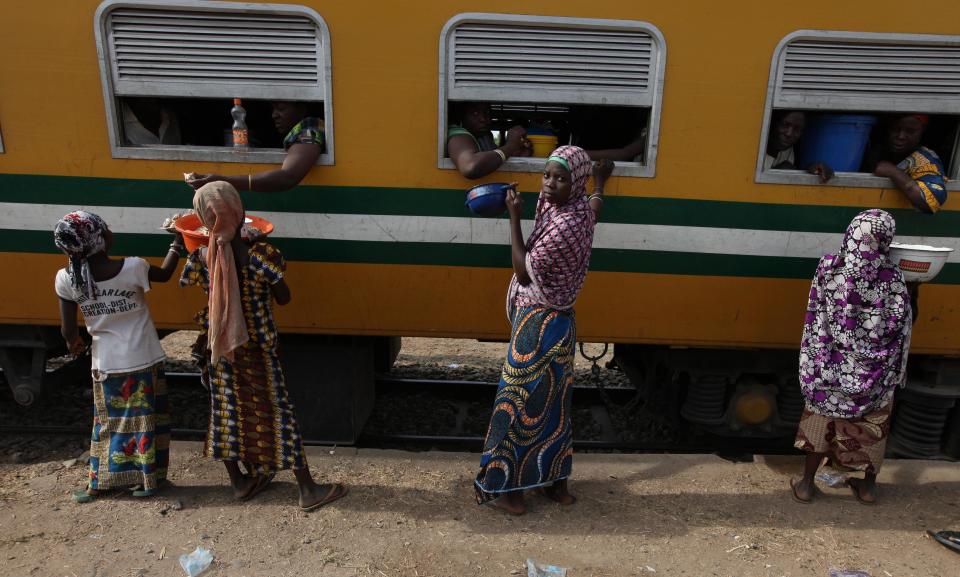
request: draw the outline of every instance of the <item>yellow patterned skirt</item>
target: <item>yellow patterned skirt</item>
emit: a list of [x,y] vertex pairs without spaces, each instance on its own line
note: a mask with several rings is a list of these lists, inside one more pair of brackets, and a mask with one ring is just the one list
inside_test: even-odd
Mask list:
[[284,469],[299,469],[304,467],[305,460],[300,433],[294,415],[294,409],[288,397],[278,356],[273,351],[265,350],[251,341],[234,351],[234,362],[227,362],[224,358],[210,367],[211,411],[207,440],[207,454],[217,460],[244,462],[259,473],[265,474]]

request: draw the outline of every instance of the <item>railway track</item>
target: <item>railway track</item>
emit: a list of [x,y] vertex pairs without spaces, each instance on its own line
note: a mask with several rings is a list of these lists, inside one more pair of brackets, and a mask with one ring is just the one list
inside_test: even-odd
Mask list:
[[[373,412],[380,412],[379,419],[373,419],[355,445],[362,447],[383,447],[422,450],[434,449],[479,451],[482,447],[486,419],[498,383],[455,379],[398,378],[387,374],[376,378],[378,405]],[[653,437],[640,439],[625,439],[612,415],[621,407],[635,403],[636,390],[629,388],[610,388],[601,390],[590,384],[576,384],[573,397],[574,421],[574,448],[579,451],[596,451],[702,453],[725,452],[736,454],[759,452],[766,453],[785,453],[793,450],[781,443],[746,441],[741,439],[719,440],[678,439]],[[416,398],[418,403],[441,404],[451,407],[456,416],[451,425],[442,431],[432,430],[426,435],[417,423],[399,423],[389,412],[394,405],[401,405],[409,398]],[[89,435],[89,426],[53,424],[0,425],[0,435]],[[166,375],[169,388],[201,388],[199,373],[169,371]],[[206,430],[198,428],[173,428],[173,439],[188,440],[204,439]],[[328,443],[306,438],[306,445],[328,445]],[[577,414],[581,423],[588,421],[591,425],[578,427]]]

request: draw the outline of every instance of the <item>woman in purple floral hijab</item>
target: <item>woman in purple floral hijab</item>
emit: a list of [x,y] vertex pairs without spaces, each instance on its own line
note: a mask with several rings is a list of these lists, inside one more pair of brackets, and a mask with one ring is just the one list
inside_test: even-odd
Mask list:
[[836,466],[865,472],[864,479],[849,479],[848,483],[857,499],[865,503],[874,503],[876,498],[875,480],[883,459],[895,389],[904,383],[911,328],[910,298],[900,269],[889,259],[889,246],[895,234],[895,221],[889,213],[875,208],[858,214],[847,228],[842,248],[837,255],[826,254],[821,259],[811,286],[802,337],[799,368],[800,384],[806,403],[794,446],[808,452],[803,477],[791,483],[794,499],[808,503],[814,495],[814,476],[824,457],[830,457]]

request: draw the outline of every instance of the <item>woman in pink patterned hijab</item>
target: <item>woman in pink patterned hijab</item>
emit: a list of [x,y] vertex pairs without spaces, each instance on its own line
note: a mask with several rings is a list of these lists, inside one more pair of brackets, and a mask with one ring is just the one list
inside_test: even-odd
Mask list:
[[511,340],[486,438],[480,468],[475,483],[477,501],[517,515],[524,513],[523,490],[536,488],[561,505],[572,505],[576,499],[568,492],[567,481],[572,469],[571,399],[576,332],[573,306],[582,287],[590,257],[594,228],[602,203],[602,187],[614,167],[610,161],[600,161],[595,168],[595,193],[587,197],[586,186],[592,163],[584,150],[570,145],[557,148],[547,160],[543,175],[534,228],[525,243],[521,227],[522,198],[514,188],[508,192],[507,206],[510,214],[513,275],[508,293],[507,310],[512,326]]
[[[539,304],[562,310],[568,310],[572,308],[582,286],[590,259],[594,227],[603,199],[589,201],[586,192],[586,184],[591,172],[591,161],[584,150],[575,146],[561,146],[552,153],[545,168],[544,183],[538,200],[534,228],[525,244],[526,252],[523,264],[524,274],[513,274],[508,292],[507,313],[509,318],[513,306],[528,306]],[[546,183],[551,164],[569,174],[569,192],[562,198],[556,191],[562,187]],[[596,210],[591,207],[591,202],[597,206]]]

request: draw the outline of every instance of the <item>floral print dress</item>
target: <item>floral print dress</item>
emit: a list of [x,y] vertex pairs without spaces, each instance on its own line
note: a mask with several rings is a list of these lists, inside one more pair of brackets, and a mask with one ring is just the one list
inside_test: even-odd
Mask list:
[[875,472],[882,461],[894,390],[904,383],[911,330],[910,298],[900,269],[889,259],[889,246],[895,234],[895,221],[889,213],[875,208],[858,214],[847,229],[841,251],[836,255],[827,254],[821,259],[811,286],[805,319],[799,363],[800,387],[807,402],[794,446],[807,451],[833,454],[840,465]]

